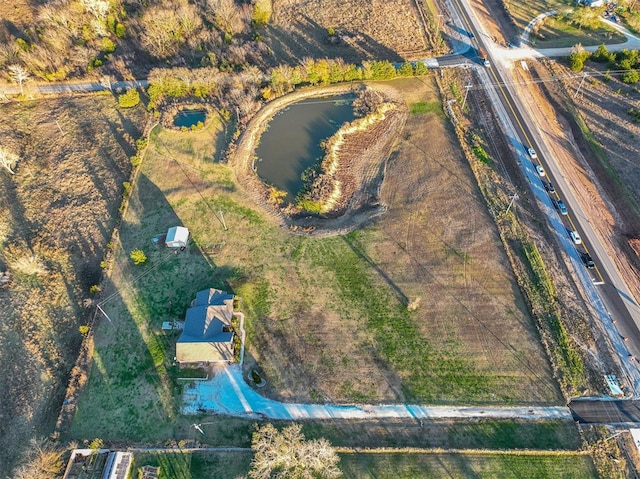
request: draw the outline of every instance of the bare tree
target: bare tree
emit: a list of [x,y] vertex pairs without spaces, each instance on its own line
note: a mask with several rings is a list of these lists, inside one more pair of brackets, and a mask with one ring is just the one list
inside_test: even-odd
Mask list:
[[19,158],[18,156],[2,147],[0,147],[0,165],[7,169],[11,174],[16,174],[13,170]]
[[175,55],[182,46],[194,38],[202,26],[202,21],[197,12],[196,8],[185,0],[175,0],[150,7],[146,10],[141,19],[142,29],[143,27],[142,41],[152,54],[159,58],[165,58]]
[[30,446],[21,464],[17,469],[12,477],[16,479],[47,479],[56,476],[61,473],[64,465],[62,459],[63,450],[54,448],[54,446],[43,439],[32,439]]
[[339,457],[326,439],[312,440],[306,440],[301,431],[301,425],[295,424],[278,431],[271,423],[260,428],[253,434],[252,449],[254,453],[249,474],[250,479],[269,479],[273,477],[278,478],[306,479],[319,478],[330,479],[342,477],[342,473],[338,467]]
[[15,64],[8,66],[9,74],[14,81],[19,84],[21,93],[21,95],[24,95],[23,85],[25,81],[27,81],[29,77],[29,73],[24,67],[20,65]]
[[247,30],[250,22],[250,14],[245,11],[247,5],[239,5],[233,0],[206,0],[205,13],[216,25],[219,29],[229,34],[233,35],[242,33]]

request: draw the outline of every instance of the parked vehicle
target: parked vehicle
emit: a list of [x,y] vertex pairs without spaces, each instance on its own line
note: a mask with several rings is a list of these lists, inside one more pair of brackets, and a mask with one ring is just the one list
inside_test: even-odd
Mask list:
[[577,231],[573,230],[569,234],[574,244],[578,245],[582,243],[581,237]]
[[538,174],[542,177],[546,176],[546,173],[542,165],[536,164],[535,167]]
[[592,258],[589,253],[586,252],[581,254],[582,261],[583,261],[587,268],[591,269],[595,268],[595,264]]
[[531,147],[527,149],[527,151],[531,159],[537,159],[538,157],[536,151],[532,148]]
[[553,185],[549,182],[545,182],[544,185],[545,190],[551,194],[555,193],[555,189]]

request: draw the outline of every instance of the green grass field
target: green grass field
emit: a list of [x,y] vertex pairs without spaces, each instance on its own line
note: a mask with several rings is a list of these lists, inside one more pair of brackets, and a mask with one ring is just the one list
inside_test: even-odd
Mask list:
[[[591,459],[586,455],[575,453],[477,453],[464,451],[453,453],[408,453],[376,452],[369,453],[340,453],[340,467],[346,479],[376,478],[381,479],[455,478],[466,479],[471,477],[481,479],[519,478],[536,479],[584,479],[597,477]],[[251,452],[205,452],[197,453],[135,454],[135,468],[145,465],[160,466],[160,479],[238,478],[245,477],[250,468]]]
[[445,454],[403,454],[391,453],[389,454],[341,454],[340,465],[345,478],[361,479],[374,477],[378,479],[458,478],[465,479],[472,477],[479,479],[519,478],[536,479],[583,479],[597,477],[591,459],[587,455],[569,454],[553,454],[543,455],[451,453]]

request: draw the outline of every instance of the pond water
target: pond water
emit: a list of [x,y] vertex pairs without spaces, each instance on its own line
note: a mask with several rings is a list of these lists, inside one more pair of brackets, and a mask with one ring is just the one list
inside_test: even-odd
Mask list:
[[191,126],[195,125],[199,122],[204,123],[206,118],[206,110],[182,110],[175,115],[173,122],[174,126],[180,128],[182,127],[191,128]]
[[319,144],[331,136],[346,122],[350,122],[355,118],[352,106],[353,94],[310,99],[293,104],[278,113],[271,121],[268,128],[262,136],[256,152],[257,159],[255,167],[260,178],[267,183],[287,193],[287,201],[292,202],[303,186],[301,175],[306,169],[320,161],[325,154]]

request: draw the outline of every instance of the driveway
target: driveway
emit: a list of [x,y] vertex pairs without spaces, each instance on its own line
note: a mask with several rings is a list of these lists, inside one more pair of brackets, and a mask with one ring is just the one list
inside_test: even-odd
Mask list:
[[197,381],[191,386],[185,386],[183,393],[183,402],[182,413],[187,414],[195,414],[205,412],[241,417],[287,420],[322,419],[377,419],[386,418],[441,419],[470,418],[517,419],[535,420],[540,419],[552,419],[573,420],[569,408],[558,406],[543,407],[459,406],[432,406],[399,404],[379,405],[346,405],[281,403],[261,396],[246,383],[239,364],[217,367],[215,376],[207,381]]

